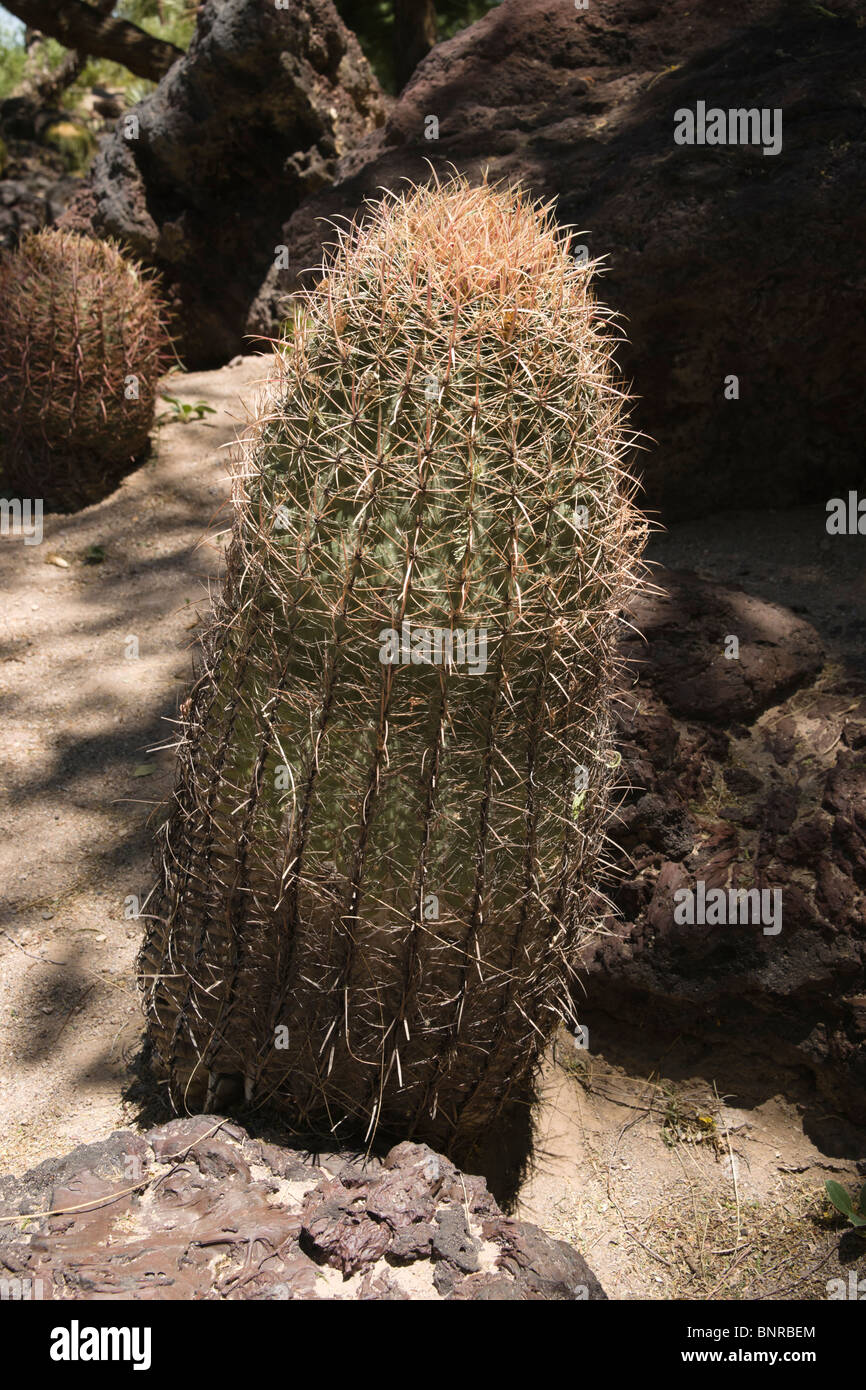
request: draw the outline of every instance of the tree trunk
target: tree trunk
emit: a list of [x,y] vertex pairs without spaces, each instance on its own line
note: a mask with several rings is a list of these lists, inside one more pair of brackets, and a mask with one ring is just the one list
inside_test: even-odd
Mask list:
[[80,0],[10,0],[5,6],[14,16],[71,49],[77,49],[89,55],[117,62],[139,77],[158,82],[184,52],[171,44],[153,37],[130,22],[100,13],[97,8]]
[[435,0],[394,0],[394,57],[398,91],[404,87],[418,65],[436,43],[437,34]]

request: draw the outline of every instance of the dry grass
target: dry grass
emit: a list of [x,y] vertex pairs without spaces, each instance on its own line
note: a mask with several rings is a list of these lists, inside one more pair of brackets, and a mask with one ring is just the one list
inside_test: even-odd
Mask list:
[[845,1171],[815,1149],[803,1133],[794,1108],[770,1105],[769,1113],[731,1110],[712,1084],[628,1076],[598,1057],[573,1056],[564,1045],[548,1064],[544,1097],[537,1121],[535,1172],[521,1196],[518,1214],[538,1222],[553,1235],[577,1245],[612,1296],[707,1301],[828,1299],[828,1281],[865,1268],[866,1242],[854,1236],[824,1198],[824,1177]]

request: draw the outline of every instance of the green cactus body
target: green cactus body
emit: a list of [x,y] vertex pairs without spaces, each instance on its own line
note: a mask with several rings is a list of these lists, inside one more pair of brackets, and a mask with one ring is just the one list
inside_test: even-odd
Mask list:
[[[630,442],[621,422],[622,396],[612,377],[606,320],[589,293],[590,268],[574,263],[548,212],[514,192],[455,181],[390,200],[342,241],[279,355],[261,418],[235,477],[233,540],[198,683],[188,704],[174,804],[161,833],[162,897],[141,957],[155,1062],[178,1108],[223,1103],[226,1077],[243,1086],[248,1103],[279,1106],[297,1131],[414,1136],[465,1155],[524,1087],[558,1018],[570,1016],[569,985],[577,948],[595,924],[594,881],[610,780],[609,725],[617,618],[645,537],[621,460]],[[588,769],[578,815],[575,810],[574,769]],[[587,506],[587,525],[575,526],[577,503]]]
[[4,488],[22,496],[42,498],[48,507],[64,510],[90,503],[109,493],[146,449],[153,422],[158,378],[168,365],[170,343],[161,319],[161,305],[151,281],[113,244],[50,228],[28,236],[0,261],[0,460]]

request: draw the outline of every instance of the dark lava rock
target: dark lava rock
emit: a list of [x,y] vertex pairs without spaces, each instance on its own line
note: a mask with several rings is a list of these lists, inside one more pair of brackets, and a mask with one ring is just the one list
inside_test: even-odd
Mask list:
[[[749,4],[699,4],[692,0],[595,0],[582,12],[563,0],[505,0],[483,18],[431,52],[392,108],[386,125],[341,160],[334,186],[304,201],[278,239],[289,246],[289,270],[271,270],[250,316],[250,332],[269,333],[279,322],[282,293],[296,286],[299,270],[320,263],[322,242],[335,239],[327,221],[355,214],[366,199],[429,176],[428,160],[442,172],[452,163],[470,178],[521,178],[535,196],[557,196],[559,220],[576,227],[589,256],[608,258],[599,295],[622,315],[631,346],[621,351],[620,364],[640,400],[633,420],[657,443],[642,459],[647,505],[662,508],[669,519],[739,506],[777,506],[830,497],[861,482],[866,413],[860,366],[866,350],[866,264],[859,248],[866,242],[866,104],[866,37],[859,0],[841,0],[825,8],[798,0],[750,0]],[[679,145],[674,142],[674,113],[702,102],[709,108],[782,111],[782,149],[766,156],[758,145]],[[725,399],[725,377],[738,376],[740,399]],[[439,139],[424,138],[431,114],[439,120]]]
[[[654,576],[665,596],[639,598],[631,615],[638,632],[623,645],[635,679],[618,716],[624,802],[611,830],[620,875],[605,886],[622,915],[607,918],[609,933],[589,945],[579,1015],[606,1056],[629,1036],[684,1034],[729,1051],[730,1066],[720,1065],[728,1089],[737,1089],[745,1057],[751,1057],[754,1086],[775,1094],[782,1071],[802,1081],[814,1116],[835,1115],[866,1125],[866,1025],[863,1006],[866,959],[866,683],[833,666],[823,667],[820,641],[808,624],[776,606],[682,573],[660,570]],[[692,924],[675,918],[677,890],[694,890],[702,880],[706,890],[756,889],[780,893],[780,931],[765,919]],[[726,637],[739,637],[739,660],[725,657]]]
[[438,1229],[433,1238],[433,1250],[438,1259],[466,1273],[476,1272],[479,1268],[479,1243],[471,1235],[463,1210],[457,1207],[451,1207],[438,1214],[436,1218]]
[[447,1298],[455,1300],[605,1299],[605,1294],[578,1252],[528,1224],[504,1219],[481,1178],[463,1175],[446,1159],[422,1145],[403,1143],[369,1165],[353,1155],[329,1155],[327,1169],[305,1154],[253,1139],[234,1123],[209,1115],[173,1121],[142,1135],[124,1131],[46,1162],[20,1178],[0,1177],[0,1218],[29,1214],[28,1222],[0,1221],[0,1279],[20,1282],[21,1296],[60,1300],[106,1299],[406,1300]]
[[81,178],[67,173],[62,157],[55,151],[31,141],[8,140],[9,158],[0,181],[0,248],[13,249],[23,236],[50,224],[61,216],[82,186]]
[[638,633],[625,636],[623,651],[643,677],[642,665],[645,661],[654,689],[672,713],[712,723],[747,722],[819,671],[825,659],[821,643],[812,625],[780,606],[752,596],[739,589],[705,582],[693,573],[665,571],[656,584],[664,592],[637,595],[630,617]]
[[162,273],[180,351],[189,366],[220,366],[239,351],[249,308],[281,241],[281,227],[302,198],[329,183],[339,157],[384,119],[385,100],[354,36],[344,26],[330,0],[296,0],[286,9],[256,0],[210,0],[202,7],[189,51],[132,113],[139,125],[135,139],[129,135],[128,116],[121,121],[95,158],[86,189],[64,217],[64,224],[97,234],[116,236]]

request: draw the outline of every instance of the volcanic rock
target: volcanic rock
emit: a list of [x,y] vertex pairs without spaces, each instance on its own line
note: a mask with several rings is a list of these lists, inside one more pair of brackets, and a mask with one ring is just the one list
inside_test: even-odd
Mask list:
[[[289,268],[272,268],[248,318],[251,333],[271,333],[281,318],[283,298],[321,258],[322,243],[334,240],[331,220],[355,215],[367,199],[454,165],[470,178],[521,179],[535,197],[557,197],[558,219],[575,227],[581,255],[607,258],[598,294],[620,314],[631,346],[620,349],[620,364],[640,400],[633,420],[656,443],[642,458],[647,505],[671,518],[701,515],[732,506],[784,506],[828,497],[861,481],[866,409],[859,370],[866,351],[866,265],[859,249],[866,241],[866,103],[866,37],[858,0],[822,6],[778,0],[700,5],[691,0],[595,0],[583,11],[562,0],[507,0],[431,52],[393,107],[385,125],[340,160],[335,185],[305,200],[283,230]],[[763,143],[677,145],[675,114],[701,103],[709,109],[781,113],[781,150],[765,155]]]
[[[407,1300],[416,1299],[555,1301],[604,1300],[606,1295],[579,1253],[528,1223],[504,1219],[482,1179],[463,1175],[446,1159],[421,1144],[401,1143],[380,1160],[340,1154],[317,1158],[253,1138],[234,1123],[209,1115],[176,1120],[139,1135],[125,1130],[44,1163],[20,1178],[0,1176],[0,1278],[21,1296],[62,1301],[97,1299]],[[4,1218],[29,1216],[19,1224]]]
[[302,198],[329,183],[338,159],[384,118],[385,98],[354,36],[345,28],[330,0],[296,0],[284,9],[256,0],[206,0],[189,48],[155,90],[119,122],[95,158],[86,188],[65,215],[64,224],[87,232],[118,237],[140,258],[161,270],[180,352],[189,366],[220,366],[239,352],[249,306],[278,251],[282,226]]
[[[728,1044],[731,1079],[750,1056],[757,1087],[779,1087],[780,1070],[798,1079],[785,1093],[804,1090],[813,1116],[834,1115],[866,1125],[866,1012],[863,1007],[866,960],[866,682],[823,660],[820,641],[809,624],[778,606],[686,574],[662,570],[654,576],[664,595],[639,597],[631,614],[636,630],[624,645],[635,681],[617,716],[623,800],[610,831],[618,869],[605,886],[620,914],[607,917],[607,933],[588,946],[579,1009],[594,1044],[603,1049],[632,1034],[685,1034],[711,1045]],[[754,889],[781,893],[781,929],[776,933],[762,921],[678,922],[676,893],[694,891],[699,882],[711,889]],[[726,655],[730,636],[739,636],[739,659]]]

